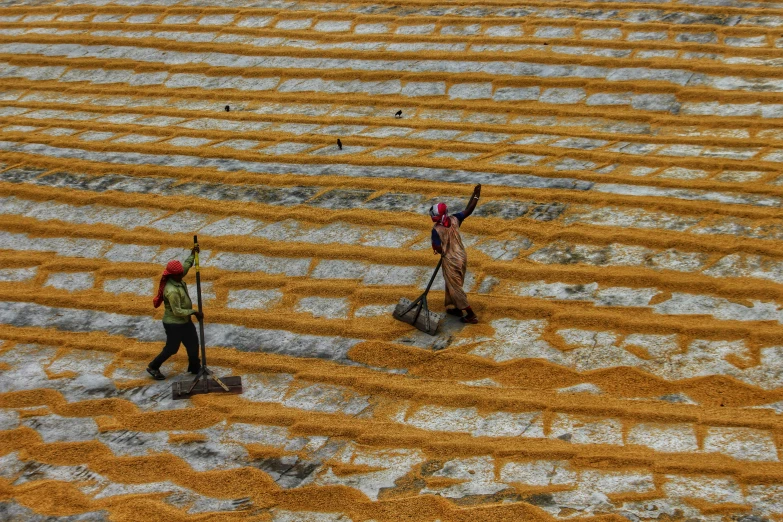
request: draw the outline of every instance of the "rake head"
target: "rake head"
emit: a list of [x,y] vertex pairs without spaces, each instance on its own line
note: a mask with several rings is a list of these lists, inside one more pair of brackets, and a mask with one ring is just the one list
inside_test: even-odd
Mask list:
[[421,331],[434,336],[436,333],[442,317],[441,315],[430,311],[427,306],[426,300],[422,300],[415,304],[407,298],[401,298],[393,313],[394,318],[411,325]]
[[172,383],[172,396],[173,400],[187,399],[197,394],[216,393],[220,393],[241,394],[243,390],[241,376],[232,376],[228,377],[224,377],[220,380],[230,389],[227,391],[220,386],[214,379],[210,379],[204,380],[199,378],[197,382],[191,388],[191,382],[181,381]]

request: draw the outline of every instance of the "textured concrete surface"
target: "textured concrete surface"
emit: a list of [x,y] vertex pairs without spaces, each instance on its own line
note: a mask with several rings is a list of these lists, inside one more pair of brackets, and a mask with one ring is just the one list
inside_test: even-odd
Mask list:
[[[646,4],[358,3],[234,0],[230,2],[23,0],[0,2],[0,290],[0,520],[134,521],[153,511],[170,520],[196,519],[346,522],[364,520],[550,520],[607,516],[635,521],[772,522],[783,514],[781,458],[783,283],[783,204],[780,4],[735,1]],[[243,395],[172,401],[170,383],[188,381],[184,349],[163,366],[167,381],[150,381],[144,367],[162,346],[161,312],[149,305],[164,263],[187,257],[191,235],[199,234],[209,364],[218,375],[242,375]],[[483,198],[461,232],[470,259],[464,287],[481,323],[467,326],[447,315],[433,337],[390,318],[396,301],[420,294],[433,270],[427,208],[438,201],[459,212],[478,182]],[[444,282],[436,277],[429,308],[442,313]]]

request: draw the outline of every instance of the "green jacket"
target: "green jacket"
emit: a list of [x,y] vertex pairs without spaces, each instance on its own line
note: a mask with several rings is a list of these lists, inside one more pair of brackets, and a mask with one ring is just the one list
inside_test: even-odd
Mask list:
[[[169,279],[164,289],[164,300],[165,312],[163,318],[163,323],[174,324],[184,324],[191,321],[190,316],[198,311],[192,308],[192,302],[188,293],[187,287],[184,281],[180,282]],[[194,262],[194,257],[192,254],[182,263],[184,271],[183,276],[187,274]]]

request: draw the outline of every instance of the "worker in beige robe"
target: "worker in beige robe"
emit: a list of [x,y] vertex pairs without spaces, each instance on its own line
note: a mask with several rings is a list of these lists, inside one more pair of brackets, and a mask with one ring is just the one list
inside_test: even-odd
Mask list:
[[437,203],[430,208],[430,217],[435,224],[432,231],[432,247],[435,253],[442,255],[442,270],[445,282],[445,298],[446,312],[450,314],[461,318],[461,322],[473,324],[477,323],[478,319],[469,304],[463,288],[467,265],[467,254],[463,245],[459,229],[461,225],[473,212],[480,197],[481,185],[475,187],[469,203],[463,211],[449,215],[446,203]]

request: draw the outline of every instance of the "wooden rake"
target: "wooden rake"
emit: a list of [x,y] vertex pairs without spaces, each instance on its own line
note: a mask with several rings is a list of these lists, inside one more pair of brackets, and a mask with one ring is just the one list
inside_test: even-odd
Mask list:
[[441,257],[424,292],[417,299],[411,302],[408,298],[401,298],[393,313],[393,318],[412,325],[421,331],[433,336],[436,334],[438,327],[443,316],[429,310],[427,302],[427,295],[442,264],[442,257]]

